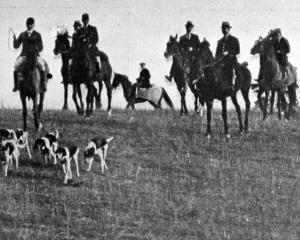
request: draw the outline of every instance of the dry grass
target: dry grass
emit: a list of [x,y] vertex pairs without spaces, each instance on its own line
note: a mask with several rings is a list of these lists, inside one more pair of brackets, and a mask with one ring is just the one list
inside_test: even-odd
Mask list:
[[[104,112],[96,113],[90,120],[80,119],[74,112],[45,111],[44,116],[44,127],[49,130],[58,129],[63,133],[59,143],[63,145],[74,142],[83,149],[92,136],[115,136],[109,148],[107,160],[109,170],[102,176],[99,162],[95,163],[91,173],[83,172],[86,167],[80,154],[81,177],[67,186],[62,185],[63,174],[60,168],[46,166],[39,158],[38,154],[34,154],[34,158],[31,162],[24,153],[22,158],[19,173],[12,169],[7,179],[0,177],[0,239],[173,239],[238,239],[277,239],[300,240],[299,183],[300,171],[299,144],[300,146],[299,118],[288,123],[275,121],[275,116],[264,123],[260,123],[261,114],[253,113],[251,119],[251,132],[246,135],[237,135],[236,113],[230,113],[230,117],[232,138],[228,141],[224,140],[222,123],[220,113],[214,113],[213,138],[209,143],[204,137],[206,121],[194,116],[179,118],[177,112],[166,111],[158,112],[147,111],[127,112],[119,110],[109,119]],[[21,126],[21,110],[0,110],[0,124],[3,128]],[[31,131],[31,144],[39,134]]]

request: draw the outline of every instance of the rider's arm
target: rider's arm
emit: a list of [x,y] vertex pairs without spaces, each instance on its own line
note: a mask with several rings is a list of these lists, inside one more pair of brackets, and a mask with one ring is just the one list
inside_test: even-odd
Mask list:
[[37,48],[39,49],[37,49],[40,53],[43,49],[43,45],[41,36],[38,32],[37,39]]
[[93,27],[93,31],[92,29],[90,36],[89,37],[89,41],[92,46],[95,46],[98,42],[99,39],[98,36],[97,28],[95,27]]
[[221,41],[219,40],[217,44],[217,46],[215,56],[216,57],[220,56],[222,53],[221,45]]
[[239,54],[240,52],[240,46],[239,41],[236,37],[233,42],[233,44],[232,48],[229,49],[229,54],[235,56]]
[[287,39],[285,39],[285,47],[284,48],[285,54],[290,53],[290,45]]
[[23,41],[23,33],[21,33],[18,38],[14,37],[16,36],[14,35],[13,45],[15,49],[19,48]]

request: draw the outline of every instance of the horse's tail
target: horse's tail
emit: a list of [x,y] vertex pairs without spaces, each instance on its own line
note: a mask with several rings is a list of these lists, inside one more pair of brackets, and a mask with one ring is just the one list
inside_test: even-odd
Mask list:
[[170,108],[173,109],[174,107],[171,99],[164,88],[162,88],[162,96],[165,101]]

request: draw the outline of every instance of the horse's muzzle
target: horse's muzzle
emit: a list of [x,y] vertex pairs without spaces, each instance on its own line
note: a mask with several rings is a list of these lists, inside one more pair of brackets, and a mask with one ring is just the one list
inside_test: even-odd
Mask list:
[[168,52],[166,51],[165,50],[164,55],[165,58],[169,58],[170,56]]

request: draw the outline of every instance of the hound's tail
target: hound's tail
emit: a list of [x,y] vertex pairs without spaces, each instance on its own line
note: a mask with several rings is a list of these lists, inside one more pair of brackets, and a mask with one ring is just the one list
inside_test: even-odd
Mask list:
[[55,136],[57,140],[59,136],[59,132],[56,128],[55,131]]
[[107,143],[111,142],[113,139],[113,137],[109,137],[111,138],[106,139]]

